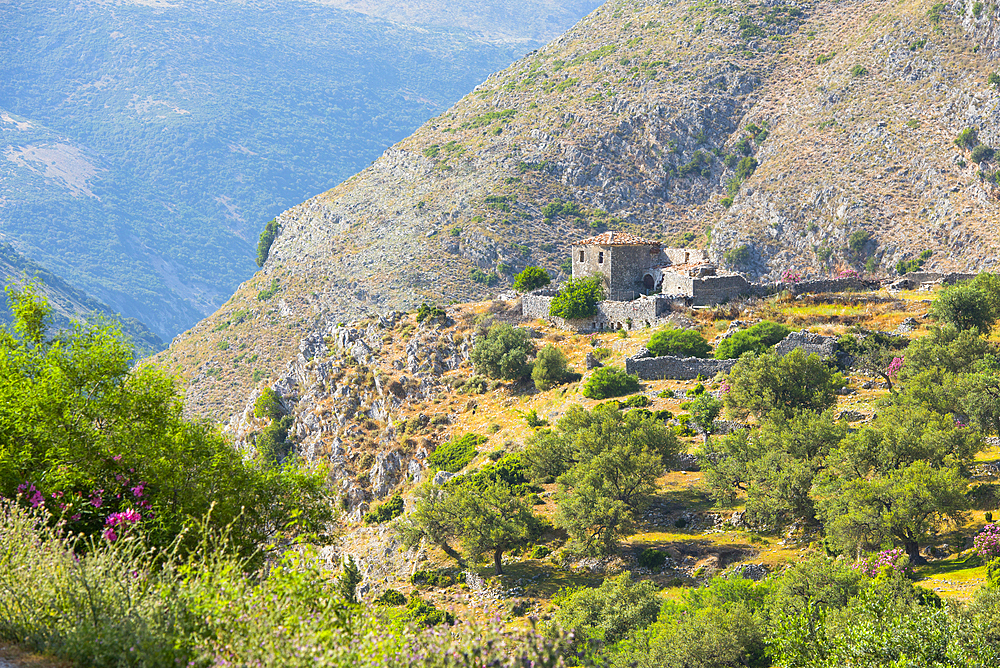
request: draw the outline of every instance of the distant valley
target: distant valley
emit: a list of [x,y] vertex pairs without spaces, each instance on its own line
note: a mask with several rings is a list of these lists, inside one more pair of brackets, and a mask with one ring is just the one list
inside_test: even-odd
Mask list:
[[418,17],[427,13],[420,5],[400,5],[385,18],[336,7],[332,3],[301,1],[213,2],[197,0],[123,2],[30,0],[0,3],[0,239],[125,315],[145,322],[166,341],[218,307],[254,270],[257,236],[267,219],[356,172],[490,74],[565,29],[596,3],[576,2],[513,5],[500,34],[485,34],[478,3],[457,3],[431,25],[405,25],[402,8]]

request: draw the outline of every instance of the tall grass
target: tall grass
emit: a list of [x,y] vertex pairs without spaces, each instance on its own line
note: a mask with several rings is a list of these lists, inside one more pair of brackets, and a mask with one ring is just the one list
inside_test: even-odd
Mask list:
[[515,634],[463,625],[426,629],[413,626],[399,613],[346,603],[339,593],[336,580],[307,549],[289,550],[265,572],[246,573],[246,562],[234,557],[224,538],[205,539],[194,552],[148,550],[140,534],[126,535],[113,542],[63,534],[42,509],[26,509],[0,498],[0,637],[84,666],[141,666],[150,668],[188,666],[334,667],[419,666],[426,668],[472,666],[507,668],[563,666],[563,657],[572,654],[572,636],[545,637],[533,631]]

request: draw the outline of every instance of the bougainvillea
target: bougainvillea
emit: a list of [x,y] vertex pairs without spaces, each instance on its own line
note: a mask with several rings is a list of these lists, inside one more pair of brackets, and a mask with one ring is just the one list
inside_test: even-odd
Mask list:
[[977,553],[985,559],[1000,557],[1000,525],[991,523],[986,525],[974,538],[974,546]]
[[875,577],[885,566],[902,573],[907,571],[908,565],[908,560],[904,559],[906,555],[902,548],[893,548],[868,555],[862,558],[854,565],[854,569],[862,573],[871,577]]

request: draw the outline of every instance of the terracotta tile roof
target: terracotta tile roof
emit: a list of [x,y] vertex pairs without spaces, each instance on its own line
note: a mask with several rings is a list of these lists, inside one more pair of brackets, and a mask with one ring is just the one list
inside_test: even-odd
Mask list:
[[660,243],[642,238],[628,233],[617,231],[607,231],[598,235],[579,241],[578,245],[620,246],[649,245],[659,246]]

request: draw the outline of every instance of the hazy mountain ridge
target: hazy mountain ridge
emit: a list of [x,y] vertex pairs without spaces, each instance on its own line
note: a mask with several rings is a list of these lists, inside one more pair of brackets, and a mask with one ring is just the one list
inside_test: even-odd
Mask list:
[[[609,227],[631,230],[675,244],[708,244],[715,258],[747,245],[740,269],[759,277],[779,277],[784,271],[822,273],[866,264],[892,274],[895,263],[930,249],[929,266],[944,269],[987,267],[999,241],[989,221],[996,219],[996,203],[973,165],[956,171],[957,161],[970,158],[951,141],[964,124],[979,123],[983,142],[994,141],[996,116],[967,113],[954,101],[977,98],[992,106],[998,97],[986,84],[997,16],[967,21],[973,9],[954,5],[929,18],[930,2],[778,3],[751,5],[736,2],[612,3],[602,6],[556,41],[489,78],[456,105],[389,150],[369,168],[331,190],[281,214],[281,230],[263,272],[244,285],[226,308],[188,333],[167,359],[193,381],[209,370],[225,382],[197,382],[190,388],[191,403],[224,418],[241,402],[223,396],[282,367],[300,336],[326,323],[431,301],[470,301],[500,290],[521,267],[536,263],[558,275],[573,240]],[[211,349],[229,310],[246,308],[261,316],[251,328],[257,338],[266,327],[270,362],[230,366],[234,355]],[[920,211],[947,198],[952,217],[960,210],[970,219],[945,238],[936,232],[940,224]],[[892,223],[866,212],[865,199],[926,202],[895,214]],[[872,127],[889,132],[895,157],[875,153],[868,140]],[[909,177],[888,179],[893,162],[911,162]],[[760,161],[756,172],[737,174],[743,157]],[[952,254],[950,238],[962,241],[971,252]],[[850,249],[851,234],[862,231],[871,237]],[[257,300],[259,290],[278,287],[273,300]],[[899,70],[882,66],[889,53],[896,54]],[[934,90],[952,96],[944,109]],[[227,337],[254,346],[237,331]]]
[[[0,6],[0,108],[17,124],[4,122],[0,222],[0,237],[126,314],[143,318],[163,336],[171,336],[217,308],[241,280],[252,274],[257,236],[264,222],[279,212],[357,171],[435,112],[446,107],[488,73],[530,48],[531,44],[493,44],[468,29],[408,26],[307,1],[119,3],[32,0]],[[77,173],[77,183],[59,177]]]
[[[55,330],[69,328],[74,321],[81,322],[95,319],[119,323],[123,332],[131,338],[139,354],[143,355],[163,350],[165,343],[143,324],[133,319],[123,318],[106,305],[75,288],[59,277],[16,251],[10,244],[0,243],[0,281],[6,285],[21,286],[30,281],[52,308],[52,324]],[[0,292],[0,323],[11,324],[6,292]]]

